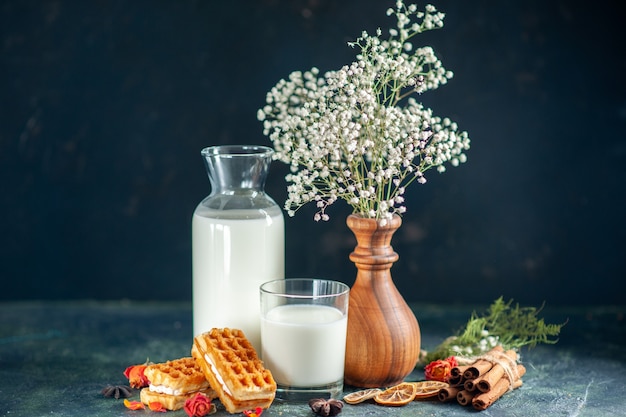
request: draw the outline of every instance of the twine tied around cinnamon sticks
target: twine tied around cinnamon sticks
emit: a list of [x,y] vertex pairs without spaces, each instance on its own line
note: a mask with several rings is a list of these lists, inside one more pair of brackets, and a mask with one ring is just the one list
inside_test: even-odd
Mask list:
[[443,402],[456,399],[458,403],[464,406],[471,405],[478,410],[486,409],[507,392],[520,387],[522,383],[521,377],[525,374],[526,370],[524,366],[517,363],[518,355],[514,350],[505,351],[501,346],[496,346],[484,355],[471,359],[457,358],[460,362],[468,364],[452,368],[448,382],[450,386],[439,391],[438,396],[439,400]]

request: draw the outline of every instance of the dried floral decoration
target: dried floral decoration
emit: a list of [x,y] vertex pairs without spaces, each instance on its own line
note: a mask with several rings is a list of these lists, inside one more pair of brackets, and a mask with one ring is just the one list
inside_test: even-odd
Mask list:
[[167,412],[167,410],[163,405],[162,403],[158,402],[150,402],[148,406],[151,411],[156,412]]
[[121,398],[127,398],[132,395],[132,391],[130,387],[125,385],[109,385],[102,389],[101,393],[106,397],[118,399]]
[[138,401],[130,401],[127,399],[125,399],[124,402],[125,407],[131,410],[136,410],[145,409],[145,405],[142,402]]
[[334,416],[338,415],[342,410],[344,404],[340,401],[335,399],[330,399],[328,400],[319,398],[309,400],[309,405],[312,411],[318,415],[323,417]]
[[128,379],[131,387],[139,389],[148,386],[149,382],[147,378],[144,373],[147,366],[151,364],[148,360],[146,363],[139,365],[134,365],[127,367],[124,372],[124,376]]
[[184,407],[184,410],[189,417],[202,417],[206,415],[212,414],[216,412],[216,407],[209,398],[205,395],[201,393],[197,393],[192,397],[186,400]]
[[263,409],[260,407],[256,407],[256,409],[254,410],[249,410],[243,411],[243,414],[247,417],[260,417],[263,412]]
[[436,381],[447,382],[450,376],[451,369],[459,365],[458,364],[456,359],[453,355],[445,359],[441,359],[431,362],[424,368],[426,380]]

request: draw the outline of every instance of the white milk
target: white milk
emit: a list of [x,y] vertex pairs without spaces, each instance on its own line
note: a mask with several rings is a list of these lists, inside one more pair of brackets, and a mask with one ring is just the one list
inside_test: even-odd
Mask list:
[[284,305],[272,308],[262,320],[262,356],[265,366],[270,370],[277,384],[294,387],[312,387],[326,385],[343,380],[345,357],[347,318],[338,309],[327,306],[298,304],[300,305]]
[[[214,327],[227,327],[241,329],[257,351],[261,353],[260,322],[260,301],[259,288],[262,283],[272,280],[284,278],[284,221],[281,213],[256,219],[218,219],[202,216],[195,212],[192,222],[193,271],[193,330],[195,335],[205,332]],[[229,215],[233,217],[237,215],[236,210],[229,210]]]

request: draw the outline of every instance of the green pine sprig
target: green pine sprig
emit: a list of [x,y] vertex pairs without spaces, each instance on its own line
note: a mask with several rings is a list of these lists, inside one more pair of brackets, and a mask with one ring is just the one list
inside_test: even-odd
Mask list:
[[549,344],[554,344],[558,342],[557,337],[561,329],[566,323],[558,324],[546,324],[543,318],[537,318],[543,306],[538,309],[534,307],[520,307],[518,303],[513,306],[513,299],[506,302],[500,297],[492,303],[484,315],[479,315],[474,311],[465,327],[457,334],[447,339],[425,356],[424,362],[428,363],[434,360],[441,359],[454,355],[471,356],[486,352],[496,345],[501,345],[505,350],[518,349],[527,345],[530,349],[540,343]]

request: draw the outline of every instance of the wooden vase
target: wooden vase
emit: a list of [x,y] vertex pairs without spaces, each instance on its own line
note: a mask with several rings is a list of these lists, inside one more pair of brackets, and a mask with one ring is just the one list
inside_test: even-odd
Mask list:
[[347,219],[347,224],[356,237],[357,245],[355,249],[350,255],[350,260],[355,263],[358,270],[356,280],[350,291],[344,380],[346,384],[358,387],[388,387],[402,382],[413,370],[419,358],[420,348],[420,329],[415,315],[397,289],[391,277],[390,268],[399,257],[391,245],[392,234],[401,226],[401,218],[396,216],[384,226],[380,226],[377,220],[351,215]]

